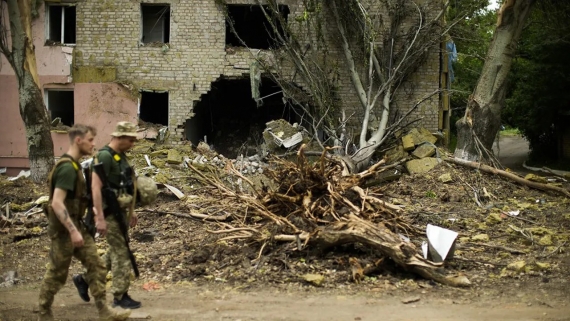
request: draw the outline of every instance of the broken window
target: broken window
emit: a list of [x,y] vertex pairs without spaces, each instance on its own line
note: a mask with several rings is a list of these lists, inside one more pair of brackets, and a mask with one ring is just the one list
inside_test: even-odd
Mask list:
[[46,44],[76,44],[76,7],[69,5],[58,5],[50,4],[46,6],[47,10],[46,19]]
[[[239,39],[243,40],[246,47],[258,49],[269,49],[273,47],[278,47],[275,30],[271,26],[262,10],[261,6],[255,5],[228,5],[228,13],[229,17],[233,23],[235,34],[231,28],[230,21],[226,21],[226,46],[243,47],[244,45]],[[279,5],[279,12],[286,23],[289,12],[288,6],[284,5]],[[283,28],[279,22],[278,18],[274,17],[275,24],[278,26],[278,32],[283,35]],[[270,12],[268,7],[264,6],[266,12]]]
[[151,4],[145,3],[141,4],[142,22],[142,32],[141,41],[144,43],[169,43],[170,31],[170,6],[167,4]]
[[139,117],[141,121],[168,126],[169,106],[169,101],[168,92],[158,93],[160,92],[153,92],[143,91],[141,94],[141,99],[139,113]]
[[63,125],[69,126],[73,126],[74,122],[74,94],[73,90],[50,89],[45,91],[45,100],[46,106],[51,117],[51,121],[55,120],[56,118],[60,118]]

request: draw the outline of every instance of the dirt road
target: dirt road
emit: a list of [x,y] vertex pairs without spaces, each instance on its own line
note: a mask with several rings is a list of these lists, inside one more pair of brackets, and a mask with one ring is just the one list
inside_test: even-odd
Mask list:
[[[172,286],[168,289],[149,292],[139,290],[131,291],[134,297],[143,300],[144,307],[133,312],[133,320],[147,318],[155,320],[224,320],[261,321],[280,320],[284,321],[303,320],[344,320],[512,320],[570,320],[570,309],[564,302],[546,303],[535,298],[521,298],[510,300],[494,297],[480,298],[474,301],[457,298],[446,298],[428,293],[410,294],[421,299],[417,302],[406,304],[401,302],[404,297],[392,296],[388,293],[363,292],[352,295],[343,295],[321,291],[315,288],[309,290],[275,291],[265,290],[257,292],[246,292],[220,288],[213,290],[209,287]],[[36,288],[0,289],[0,320],[34,320],[38,317],[34,313],[38,292]],[[74,289],[68,284],[56,299],[54,311],[56,319],[67,320],[93,320],[96,312],[93,304],[81,302]]]
[[493,150],[496,155],[503,166],[521,174],[528,174],[530,171],[522,166],[528,157],[529,149],[528,141],[521,136],[501,136],[498,143],[493,144]]

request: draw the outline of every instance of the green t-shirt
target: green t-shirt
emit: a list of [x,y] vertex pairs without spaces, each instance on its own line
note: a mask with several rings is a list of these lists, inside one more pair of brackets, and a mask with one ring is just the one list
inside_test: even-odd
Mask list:
[[75,196],[75,189],[76,185],[77,173],[72,163],[70,162],[64,162],[57,167],[55,171],[52,179],[53,183],[53,188],[59,188],[67,191],[66,199],[73,199]]
[[121,169],[130,167],[128,162],[127,157],[124,153],[118,153],[114,156],[120,158],[119,162],[113,157],[109,151],[103,150],[99,150],[97,156],[98,162],[103,164],[103,168],[105,172],[107,181],[112,188],[116,188],[120,186],[121,180]]

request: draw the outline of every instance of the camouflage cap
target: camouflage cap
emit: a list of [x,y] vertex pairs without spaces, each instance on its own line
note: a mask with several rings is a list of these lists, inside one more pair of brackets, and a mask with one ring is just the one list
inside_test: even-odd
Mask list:
[[115,131],[111,133],[111,136],[118,137],[127,136],[134,137],[138,137],[136,125],[130,122],[124,121],[120,121],[122,122],[118,122],[116,126]]
[[148,205],[156,200],[158,192],[157,186],[153,179],[143,176],[139,176],[137,179],[137,189],[139,198],[141,205]]

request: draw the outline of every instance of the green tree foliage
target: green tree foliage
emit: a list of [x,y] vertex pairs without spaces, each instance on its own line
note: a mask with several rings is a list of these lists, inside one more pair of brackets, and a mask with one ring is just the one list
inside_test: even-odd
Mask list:
[[547,162],[558,157],[557,143],[559,131],[569,124],[561,116],[561,112],[570,112],[570,57],[568,53],[570,49],[570,1],[562,1],[550,6],[544,4],[535,7],[524,30],[518,45],[518,53],[513,63],[510,89],[507,95],[507,105],[503,112],[503,121],[512,126],[519,128],[530,144],[531,151],[530,160]]
[[458,54],[458,60],[453,65],[455,78],[451,86],[452,91],[451,98],[451,106],[453,110],[452,121],[452,133],[455,133],[454,125],[457,118],[462,116],[465,110],[468,98],[473,91],[478,80],[482,69],[487,51],[492,38],[497,18],[495,10],[486,10],[489,4],[489,0],[462,0],[460,1],[451,1],[449,10],[447,16],[447,21],[454,21],[463,17],[450,31],[450,35],[456,46]]

